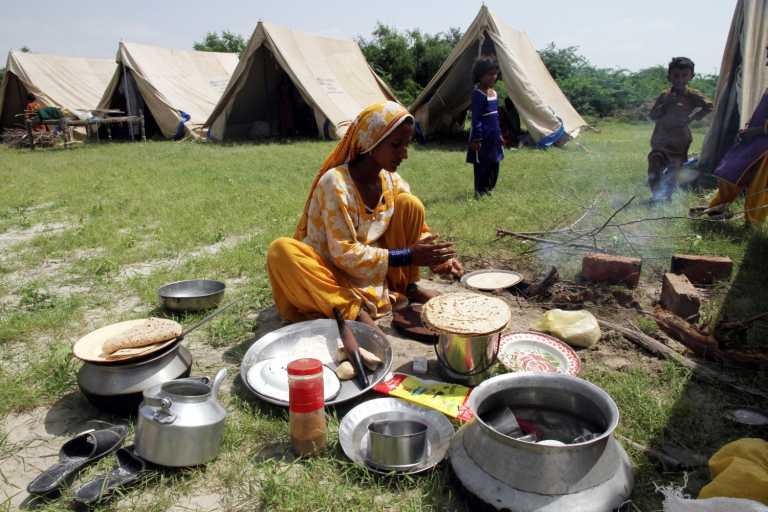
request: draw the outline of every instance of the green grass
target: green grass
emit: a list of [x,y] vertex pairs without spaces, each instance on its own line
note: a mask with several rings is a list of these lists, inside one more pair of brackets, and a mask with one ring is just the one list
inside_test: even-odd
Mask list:
[[[0,147],[0,235],[42,224],[63,223],[66,228],[40,234],[11,248],[0,260],[0,294],[14,299],[0,305],[0,416],[53,402],[76,389],[75,376],[78,365],[68,354],[68,345],[87,331],[85,321],[95,315],[104,323],[154,311],[156,287],[168,281],[196,277],[234,280],[237,284],[229,297],[244,296],[248,299],[207,326],[201,338],[217,350],[238,355],[256,327],[255,315],[272,301],[264,266],[269,241],[292,233],[312,178],[333,142],[220,146],[205,144],[152,142],[81,147],[70,151],[19,152]],[[516,231],[541,231],[570,224],[596,199],[596,209],[579,226],[596,227],[634,194],[639,198],[616,217],[616,223],[645,217],[680,216],[703,199],[691,193],[680,193],[668,204],[652,207],[642,202],[648,195],[644,182],[649,125],[605,124],[599,133],[587,133],[579,139],[588,151],[571,144],[565,150],[508,152],[502,166],[500,184],[491,198],[473,200],[471,165],[464,164],[464,147],[445,144],[414,148],[400,171],[428,208],[428,223],[440,236],[453,240],[465,261],[504,261],[528,272],[543,271],[548,264],[557,264],[563,277],[572,278],[580,267],[580,254],[551,250],[526,254],[533,246],[510,239],[494,241],[497,226]],[[331,434],[329,450],[322,456],[292,463],[255,460],[259,448],[267,443],[288,441],[285,415],[255,406],[232,394],[226,400],[230,413],[221,458],[203,469],[163,473],[100,510],[123,508],[162,511],[200,488],[224,494],[227,510],[465,510],[465,506],[448,483],[447,468],[416,478],[390,479],[377,477],[347,462]],[[723,403],[760,403],[692,382],[688,372],[672,364],[640,365],[619,372],[592,365],[582,375],[602,386],[615,398],[622,412],[621,433],[653,447],[673,439],[707,456],[726,441],[751,433],[722,423],[719,410]],[[617,253],[643,255],[645,280],[653,280],[668,267],[669,256],[675,251],[727,255],[735,259],[738,295],[723,289],[704,316],[710,323],[726,310],[729,318],[743,318],[766,309],[768,288],[759,262],[767,244],[764,232],[746,232],[736,223],[715,226],[670,219],[639,223],[626,228],[632,245],[614,228],[603,231],[599,245]],[[643,511],[660,508],[651,484],[682,480],[682,473],[664,473],[643,455],[629,450],[639,471],[635,499]],[[141,275],[123,276],[126,268],[157,259],[165,263]],[[189,253],[229,239],[236,241],[216,254]],[[749,373],[741,377],[757,387],[765,385],[765,374]],[[54,273],[40,273],[52,259],[66,262]],[[129,311],[120,305],[130,297],[137,301],[137,311]],[[653,335],[656,326],[636,318],[642,330]],[[65,508],[66,496],[50,505],[50,511]],[[106,460],[85,476],[109,467]],[[88,290],[70,293],[65,284]],[[702,141],[697,133],[694,148]]]

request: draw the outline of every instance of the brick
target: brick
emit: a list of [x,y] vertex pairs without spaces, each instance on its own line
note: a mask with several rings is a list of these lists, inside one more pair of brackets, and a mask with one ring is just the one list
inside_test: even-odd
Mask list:
[[678,316],[692,323],[697,321],[699,317],[700,301],[699,293],[687,277],[681,274],[666,273],[663,278],[661,297],[661,306]]
[[687,255],[683,254],[676,254],[672,256],[671,265],[671,272],[677,274],[684,274],[693,284],[711,284],[719,280],[726,280],[730,278],[733,267],[733,261],[728,257]]
[[635,288],[638,284],[641,271],[641,259],[635,258],[609,255],[597,253],[589,253],[584,256],[582,263],[582,276],[589,281],[616,284],[623,284],[630,288]]

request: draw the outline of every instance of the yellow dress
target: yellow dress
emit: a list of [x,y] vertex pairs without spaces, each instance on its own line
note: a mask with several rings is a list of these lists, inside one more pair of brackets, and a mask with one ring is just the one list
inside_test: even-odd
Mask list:
[[746,188],[745,197],[745,216],[747,221],[754,225],[762,223],[768,215],[768,154],[753,165],[751,170],[745,173],[737,185],[722,179],[718,180],[718,190],[712,198],[709,204],[710,208],[730,203],[737,199],[740,193]]
[[267,267],[277,308],[283,318],[291,322],[322,317],[331,317],[333,308],[340,308],[348,319],[356,319],[361,308],[376,318],[390,312],[394,301],[405,292],[407,286],[419,279],[419,267],[388,267],[388,250],[410,247],[421,238],[429,234],[423,204],[410,193],[410,186],[396,173],[380,171],[382,197],[375,209],[368,210],[353,181],[347,165],[341,165],[323,174],[315,188],[309,204],[306,235],[303,240],[282,237],[271,244],[267,256]]

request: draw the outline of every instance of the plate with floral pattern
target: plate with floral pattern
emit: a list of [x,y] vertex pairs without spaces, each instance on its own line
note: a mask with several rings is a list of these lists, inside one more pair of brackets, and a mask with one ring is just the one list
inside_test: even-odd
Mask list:
[[517,333],[506,333],[501,336],[498,359],[509,371],[518,372],[557,373],[576,376],[581,371],[581,361],[573,349],[561,341],[548,335],[530,331]]

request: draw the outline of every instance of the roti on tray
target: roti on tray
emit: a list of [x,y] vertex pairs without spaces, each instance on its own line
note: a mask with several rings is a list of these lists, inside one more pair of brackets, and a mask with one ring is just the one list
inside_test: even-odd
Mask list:
[[423,306],[422,319],[429,328],[439,333],[447,333],[468,336],[481,336],[496,333],[506,328],[511,319],[511,310],[505,301],[496,297],[491,297],[474,293],[446,293],[431,299]]

